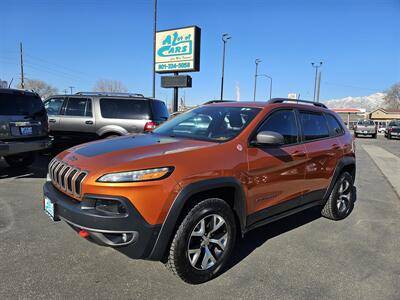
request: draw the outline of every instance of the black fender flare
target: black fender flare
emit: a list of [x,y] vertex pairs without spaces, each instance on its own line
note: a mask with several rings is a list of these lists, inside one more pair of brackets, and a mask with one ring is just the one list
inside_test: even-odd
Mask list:
[[323,199],[323,204],[325,204],[328,199],[337,180],[339,176],[342,172],[345,167],[350,166],[354,166],[354,170],[356,171],[356,161],[354,156],[343,156],[338,162],[333,175],[330,183],[328,189],[327,189]]
[[148,258],[151,260],[162,260],[165,252],[173,235],[176,224],[187,200],[194,195],[200,192],[203,192],[217,188],[232,187],[235,189],[234,204],[233,209],[238,218],[242,234],[246,226],[246,198],[241,182],[234,177],[220,177],[213,179],[208,179],[192,183],[183,188],[172,204],[165,220],[163,223],[154,246]]

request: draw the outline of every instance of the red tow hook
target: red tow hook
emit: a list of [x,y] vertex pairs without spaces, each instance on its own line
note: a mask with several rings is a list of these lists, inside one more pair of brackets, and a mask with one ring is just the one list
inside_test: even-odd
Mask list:
[[88,231],[82,229],[79,231],[79,235],[83,238],[85,238],[85,239],[89,237],[89,235],[90,235]]

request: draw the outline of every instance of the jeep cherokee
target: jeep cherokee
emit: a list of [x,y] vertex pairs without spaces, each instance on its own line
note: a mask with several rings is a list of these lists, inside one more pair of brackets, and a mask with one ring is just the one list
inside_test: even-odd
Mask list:
[[268,102],[229,102],[204,105],[177,116],[150,133],[94,142],[74,147],[61,153],[50,162],[48,180],[44,186],[44,210],[54,220],[62,219],[83,237],[98,244],[112,247],[131,257],[162,261],[176,275],[188,283],[202,283],[216,276],[226,265],[234,247],[237,234],[242,236],[249,230],[314,206],[321,206],[322,215],[337,221],[348,216],[354,207],[353,188],[356,167],[353,138],[338,116],[322,104],[297,100],[295,104],[288,99],[274,99]]

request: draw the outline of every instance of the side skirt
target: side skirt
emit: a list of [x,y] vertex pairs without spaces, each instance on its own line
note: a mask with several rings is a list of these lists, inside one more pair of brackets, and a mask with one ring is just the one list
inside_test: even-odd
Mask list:
[[281,204],[275,205],[271,207],[266,208],[258,212],[252,214],[248,216],[247,221],[248,226],[246,228],[245,232],[247,232],[261,226],[268,224],[297,213],[312,207],[325,204],[323,197],[326,191],[327,190],[319,190],[321,191],[316,191],[304,196],[289,200]]

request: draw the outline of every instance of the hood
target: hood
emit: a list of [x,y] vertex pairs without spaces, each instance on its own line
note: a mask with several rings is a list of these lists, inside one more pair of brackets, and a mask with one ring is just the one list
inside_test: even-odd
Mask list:
[[104,169],[111,168],[115,169],[119,165],[126,165],[130,167],[137,162],[150,158],[163,156],[175,153],[196,150],[215,145],[217,144],[212,142],[162,136],[155,134],[144,134],[142,135],[133,135],[110,139],[107,139],[73,147],[61,154],[59,158],[72,165],[87,169]]

